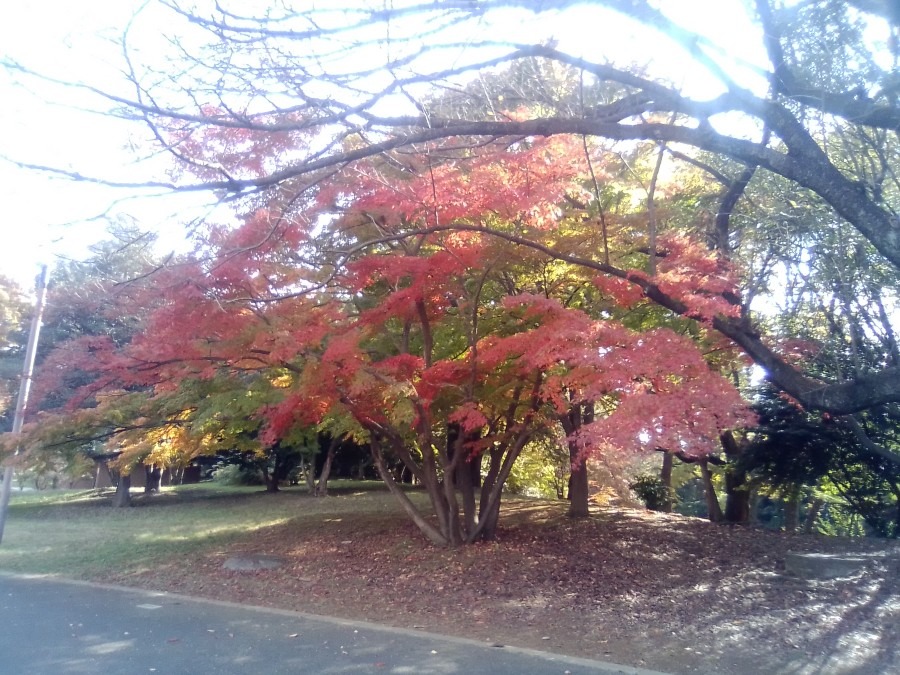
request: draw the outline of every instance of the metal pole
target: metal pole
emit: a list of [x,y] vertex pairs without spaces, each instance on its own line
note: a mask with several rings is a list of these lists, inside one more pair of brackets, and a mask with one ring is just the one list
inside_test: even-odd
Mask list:
[[[28,342],[13,424],[12,433],[20,434],[23,426],[32,379],[37,346],[46,296],[47,286],[48,267],[44,264],[38,282],[38,294]],[[13,468],[9,466],[4,468],[2,484],[0,488],[0,542],[2,542],[10,496],[13,473]],[[17,447],[15,455],[20,453],[21,448]]]

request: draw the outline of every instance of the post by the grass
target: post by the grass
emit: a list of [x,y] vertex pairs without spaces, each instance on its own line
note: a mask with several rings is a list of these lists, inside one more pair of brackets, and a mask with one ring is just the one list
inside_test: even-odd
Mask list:
[[[46,297],[47,285],[48,267],[44,265],[38,280],[37,299],[29,335],[21,381],[19,389],[12,430],[12,434],[20,434],[24,421],[33,373],[36,351]],[[0,542],[2,542],[10,496],[13,473],[13,468],[7,465],[3,472],[2,488],[0,486]],[[17,448],[15,454],[19,454],[21,448]]]

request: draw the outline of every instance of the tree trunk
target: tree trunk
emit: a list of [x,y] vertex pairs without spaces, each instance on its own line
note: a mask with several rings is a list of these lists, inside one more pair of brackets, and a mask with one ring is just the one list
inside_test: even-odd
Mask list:
[[895,499],[895,514],[893,538],[900,538],[900,484],[892,482],[890,489]]
[[752,489],[748,509],[749,509],[748,522],[751,523],[757,523],[758,521],[759,507],[760,497],[757,489]]
[[[438,520],[438,528],[447,545],[451,543],[450,515],[444,492],[444,486],[438,476],[437,463],[431,443],[422,443],[420,447],[422,460],[421,474],[424,487],[431,503],[432,510]],[[448,477],[451,483],[454,479],[452,474]]]
[[404,492],[397,484],[386,466],[380,449],[377,445],[377,441],[373,438],[370,448],[376,468],[391,494],[397,498],[404,510],[418,528],[433,544],[447,546],[449,543],[442,533],[435,528],[426,520]]
[[467,535],[475,529],[477,522],[477,508],[475,492],[476,485],[474,479],[474,468],[479,468],[478,476],[480,480],[480,465],[481,455],[475,457],[471,457],[457,466],[458,483],[462,498],[463,514],[463,531]]
[[569,503],[568,517],[573,518],[589,517],[589,486],[587,466],[586,460],[578,461],[578,450],[574,443],[569,443],[570,459],[571,464],[568,495]]
[[673,492],[672,481],[672,475],[674,464],[674,457],[673,453],[667,451],[663,453],[663,461],[660,476],[660,480],[666,491],[665,496],[659,510],[666,513],[671,513],[673,509],[673,501],[672,496]]
[[337,448],[340,443],[340,437],[334,437],[329,444],[325,460],[315,490],[315,496],[320,497],[327,496],[327,490],[328,482]]
[[712,480],[712,476],[706,459],[701,459],[699,462],[703,484],[708,515],[708,519],[712,522],[717,523],[723,521],[723,515]]
[[267,465],[261,466],[261,471],[266,489],[266,492],[271,493],[275,493],[279,491],[278,481],[274,471],[270,472]]
[[[464,542],[463,525],[461,518],[460,507],[457,497],[457,480],[464,466],[461,455],[457,457],[451,462],[447,456],[442,457],[443,481],[441,485],[443,493],[443,502],[445,506],[445,516],[446,528],[445,533],[451,546],[456,546]],[[468,471],[462,475],[465,482],[469,480]]]
[[[447,427],[443,452],[438,451],[438,456],[443,476],[443,494],[447,509],[447,534],[451,545],[455,546],[464,543],[477,526],[475,520],[475,493],[473,481],[473,467],[469,450],[468,441],[458,424],[451,423]],[[462,498],[461,506],[458,497]]]
[[112,499],[112,506],[116,508],[127,507],[131,505],[130,491],[131,481],[130,475],[120,474],[117,482],[116,491]]
[[588,517],[589,513],[589,483],[586,457],[577,444],[573,436],[583,425],[591,423],[594,418],[594,402],[575,403],[564,415],[559,416],[564,431],[569,439],[567,443],[569,453],[570,473],[568,483],[568,495],[569,505],[568,516],[572,518]]
[[814,532],[817,520],[822,508],[824,505],[824,500],[820,498],[814,498],[813,502],[811,503],[806,515],[803,528],[803,532],[806,534],[810,534]]
[[[499,522],[500,505],[502,496],[502,489],[508,478],[514,464],[524,447],[531,438],[531,431],[523,428],[517,436],[505,449],[495,449],[491,451],[490,457],[491,461],[485,481],[482,487],[479,522],[476,528],[466,539],[470,543],[479,539],[484,540],[493,540],[496,535],[496,529]],[[494,464],[503,462],[499,469],[495,471]],[[493,483],[487,479],[493,475]]]
[[495,446],[487,453],[488,465],[488,469],[481,485],[479,500],[479,521],[487,514],[485,510],[490,498],[490,494],[499,477],[501,467],[502,451],[499,447]]
[[145,465],[145,482],[144,493],[150,493],[154,491],[159,491],[161,479],[161,468],[150,465]]
[[724,452],[729,461],[725,474],[726,506],[724,516],[725,522],[736,524],[747,524],[750,519],[750,501],[751,493],[747,473],[743,470],[738,468],[738,461],[743,451],[742,445],[735,439],[731,431],[721,434],[721,440]]
[[492,541],[496,539],[496,532],[499,521],[499,517],[501,501],[499,497],[486,511],[482,516],[479,522],[480,526],[483,519],[484,523],[478,539],[485,541]]
[[783,523],[785,532],[796,532],[799,526],[799,516],[800,502],[798,489],[792,489],[783,502],[783,510],[784,516]]
[[735,474],[729,469],[725,476],[726,498],[726,506],[724,516],[725,522],[736,524],[745,524],[749,522],[750,516],[750,491],[746,485],[746,475],[742,472]]

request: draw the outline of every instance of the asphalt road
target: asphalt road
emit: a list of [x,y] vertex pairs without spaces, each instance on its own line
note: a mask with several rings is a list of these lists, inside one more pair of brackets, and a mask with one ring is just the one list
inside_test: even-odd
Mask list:
[[546,674],[608,674],[653,675],[650,671],[418,632],[288,612],[206,601],[194,598],[54,579],[0,575],[0,673],[23,675],[209,674],[358,673],[437,675],[488,673],[493,675]]

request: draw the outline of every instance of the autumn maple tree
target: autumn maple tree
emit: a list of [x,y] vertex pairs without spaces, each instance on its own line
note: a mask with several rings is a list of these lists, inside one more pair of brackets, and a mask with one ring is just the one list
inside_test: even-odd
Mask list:
[[[273,276],[259,275],[246,282],[261,303],[267,279],[283,285],[281,296],[318,287],[324,294],[344,264],[412,233],[388,230],[368,211],[358,212],[353,230],[329,230],[335,217],[359,199],[376,197],[370,174],[380,162],[382,199],[419,199],[405,215],[424,240],[450,231],[481,233],[594,272],[606,292],[654,304],[659,316],[699,317],[703,325],[741,347],[771,382],[809,410],[820,410],[848,428],[872,457],[900,466],[896,443],[867,420],[900,403],[900,351],[895,330],[900,266],[897,69],[900,20],[892,4],[873,0],[719,3],[715,26],[690,3],[638,0],[529,0],[427,1],[393,5],[380,2],[266,3],[250,8],[225,0],[210,4],[160,0],[143,4],[121,36],[123,87],[96,81],[63,82],[29,70],[28,64],[3,62],[23,78],[84,106],[83,95],[116,117],[126,117],[178,165],[167,176],[134,182],[77,168],[22,164],[75,178],[120,186],[207,193],[239,206],[239,233],[230,220],[206,253],[226,250],[226,230],[233,230],[232,252],[249,251],[283,235],[302,239]],[[639,190],[612,190],[602,171],[583,173],[594,199],[546,200],[556,208],[579,210],[594,229],[593,246],[575,247],[520,222],[472,217],[479,206],[466,187],[480,183],[477,147],[575,135],[587,146],[612,143],[636,174],[635,156],[652,157]],[[640,191],[645,209],[638,221],[648,237],[627,259],[612,256],[608,197],[627,198]],[[668,231],[653,200],[662,166],[693,170],[702,189],[670,195],[690,215]],[[839,368],[808,367],[782,346],[797,338],[814,341],[843,360]],[[705,256],[701,241],[722,258],[702,264],[706,285],[679,281],[680,254]],[[466,144],[473,149],[468,174],[452,189],[443,177]],[[502,194],[513,211],[529,193],[493,184],[496,193],[475,198],[491,210]],[[446,200],[426,214],[430,182],[441,184]],[[241,255],[216,262],[240,275]],[[738,269],[737,279],[722,277],[718,264]],[[668,281],[653,265],[673,261]],[[806,325],[829,326],[828,332],[806,330]],[[587,37],[581,26],[601,27]]]
[[[818,229],[834,232],[841,223],[857,232],[870,254],[895,269],[900,259],[896,217],[896,144],[892,134],[900,117],[894,93],[898,18],[888,2],[817,0],[796,4],[764,0],[737,4],[721,27],[701,29],[690,5],[629,0],[575,1],[481,0],[472,2],[421,2],[397,6],[355,1],[314,5],[273,3],[250,9],[222,2],[207,7],[170,1],[153,3],[136,16],[122,40],[126,88],[112,91],[94,83],[76,83],[76,91],[99,95],[101,103],[145,126],[157,143],[189,170],[153,184],[175,190],[210,190],[235,198],[266,192],[289,195],[359,161],[401,151],[412,156],[431,143],[464,138],[490,140],[571,134],[660,147],[683,164],[702,167],[707,179],[722,185],[705,232],[724,255],[739,257],[743,230],[729,218],[751,196],[758,177],[784,180],[777,194],[795,203],[797,193],[813,194],[826,209]],[[828,383],[793,366],[765,336],[751,311],[714,321],[715,328],[739,344],[772,379],[806,406],[843,416],[897,401],[898,369],[893,362]],[[557,39],[535,36],[535,26],[560,17],[636,37],[619,46],[615,39],[587,39],[565,25]],[[658,288],[645,285],[646,296],[675,313],[691,308]],[[156,37],[162,66],[144,63],[130,53]],[[195,146],[208,142],[217,156],[198,159]],[[159,36],[160,15],[173,24],[173,35]],[[554,71],[568,71],[560,87],[546,75]],[[753,48],[729,40],[735,33],[747,37]],[[271,153],[291,137],[291,153]],[[834,152],[852,140],[853,154]],[[128,183],[105,177],[105,182],[134,187]],[[61,171],[83,180],[84,173]]]
[[[97,417],[104,409],[120,418],[110,437],[135,449],[128,457],[153,457],[178,444],[209,452],[249,436],[263,448],[289,442],[297,433],[339,420],[342,431],[366,442],[381,477],[422,532],[435,544],[454,545],[495,536],[504,484],[525,445],[561,425],[576,469],[592,456],[673,448],[698,456],[717,450],[721,432],[753,421],[735,388],[708,364],[694,339],[663,325],[629,327],[616,316],[644,301],[647,288],[659,289],[703,325],[734,313],[732,272],[719,256],[681,234],[659,235],[653,271],[620,266],[647,247],[646,230],[631,223],[602,228],[604,262],[584,266],[579,249],[595,249],[600,230],[583,226],[596,192],[586,187],[603,179],[600,158],[578,137],[559,136],[548,139],[522,138],[481,146],[468,142],[440,144],[414,154],[392,154],[271,194],[249,196],[235,205],[235,222],[208,226],[192,258],[155,273],[155,283],[141,289],[148,313],[140,331],[124,346],[98,336],[68,344],[65,358],[50,359],[45,379],[74,362],[95,373],[80,395],[94,406],[78,414]],[[250,160],[229,170],[250,172],[293,151],[296,139],[286,135],[275,148],[271,136],[216,130],[210,138],[182,145],[200,174],[222,147],[240,146]],[[398,485],[389,465],[398,461],[426,488],[432,513],[423,512]],[[143,418],[157,428],[140,436]],[[524,237],[539,244],[522,249],[517,243]]]

